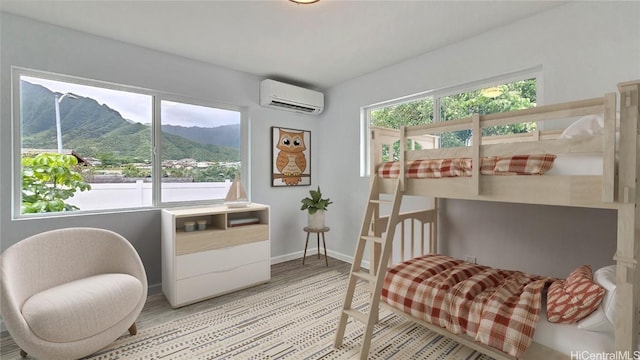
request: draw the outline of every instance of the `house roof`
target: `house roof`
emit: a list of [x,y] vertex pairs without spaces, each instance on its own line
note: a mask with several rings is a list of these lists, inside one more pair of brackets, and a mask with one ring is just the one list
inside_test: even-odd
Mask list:
[[[67,155],[71,155],[75,157],[80,165],[90,166],[91,162],[86,158],[79,155],[75,150],[69,149],[62,149],[61,153]],[[48,149],[26,148],[22,148],[21,151],[22,154],[26,154],[35,155],[43,153],[58,153],[58,149]]]

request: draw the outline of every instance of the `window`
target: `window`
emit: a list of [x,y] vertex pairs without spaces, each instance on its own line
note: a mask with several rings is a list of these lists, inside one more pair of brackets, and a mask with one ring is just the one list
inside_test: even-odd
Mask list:
[[[530,108],[536,106],[536,78],[526,79],[459,93],[439,98],[440,118],[443,121],[467,117],[473,114],[478,114],[482,115]],[[501,135],[530,132],[536,129],[536,123],[527,123],[492,127],[482,129],[483,136],[496,135]],[[441,147],[469,146],[471,130],[463,130],[441,135]]]
[[228,190],[230,181],[241,173],[240,140],[241,113],[237,111],[172,101],[161,100],[161,107],[161,166],[162,170],[161,197],[163,202],[224,199]]
[[95,211],[146,207],[166,203],[187,203],[222,201],[233,179],[243,173],[242,124],[245,116],[241,108],[219,106],[190,99],[176,99],[146,90],[25,70],[16,70],[14,78],[15,93],[19,94],[15,102],[14,137],[15,161],[17,170],[14,178],[16,203],[13,214],[50,213],[76,211]]
[[[404,98],[362,108],[363,115],[362,119],[361,176],[367,176],[369,169],[369,127],[374,126],[398,129],[402,126],[412,126],[467,117],[476,113],[481,115],[536,107],[537,79],[529,70],[526,75],[519,74],[501,79],[471,84],[453,89],[447,89],[418,94]],[[453,132],[439,134],[440,138],[440,147],[449,147],[470,146],[471,130],[461,130]],[[483,136],[530,132],[536,129],[536,123],[499,126],[483,129]],[[394,149],[384,149],[383,161],[398,160],[399,154],[399,143],[395,142]]]

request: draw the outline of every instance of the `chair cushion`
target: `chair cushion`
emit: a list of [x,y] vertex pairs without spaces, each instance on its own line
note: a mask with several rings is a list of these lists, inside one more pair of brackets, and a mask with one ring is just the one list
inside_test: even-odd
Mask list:
[[142,284],[136,277],[126,274],[111,273],[92,276],[67,283],[45,290],[30,297],[24,304],[22,308],[22,313],[29,326],[37,336],[47,341],[64,343],[79,340],[93,336],[108,329],[123,319],[132,312],[140,301],[143,293]]

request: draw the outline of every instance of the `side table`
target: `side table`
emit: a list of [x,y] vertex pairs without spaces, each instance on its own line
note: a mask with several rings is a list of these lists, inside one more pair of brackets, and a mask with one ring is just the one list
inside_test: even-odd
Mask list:
[[317,254],[320,259],[320,245],[319,247],[320,239],[320,235],[322,235],[325,257],[325,263],[328,268],[328,261],[326,249],[325,232],[329,232],[330,228],[325,226],[325,227],[317,229],[308,227],[304,227],[304,231],[307,233],[304,253],[303,260],[303,265],[304,265],[306,257],[307,248],[309,239],[311,233],[315,233],[317,237],[318,254]]

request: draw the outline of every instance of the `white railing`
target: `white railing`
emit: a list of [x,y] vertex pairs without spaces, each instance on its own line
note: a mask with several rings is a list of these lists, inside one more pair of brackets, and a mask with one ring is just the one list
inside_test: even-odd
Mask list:
[[[76,206],[81,210],[100,210],[122,208],[132,208],[152,205],[152,184],[140,180],[134,183],[92,183],[90,191],[78,192],[70,199],[66,202]],[[231,181],[220,182],[184,183],[179,182],[175,183],[165,182],[161,183],[162,191],[162,202],[173,202],[218,199],[224,199],[231,185]]]

